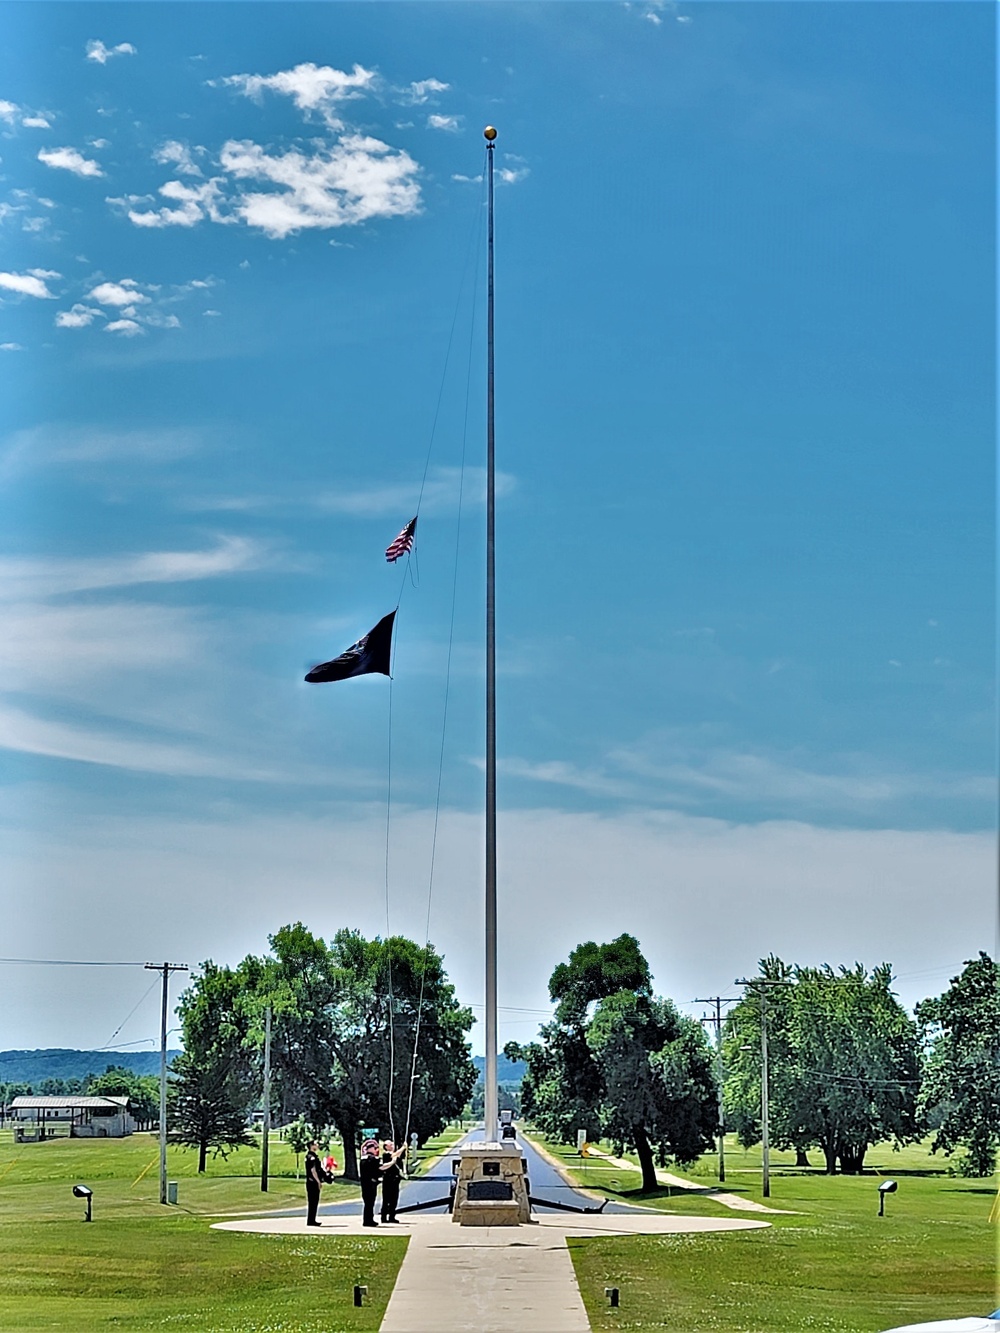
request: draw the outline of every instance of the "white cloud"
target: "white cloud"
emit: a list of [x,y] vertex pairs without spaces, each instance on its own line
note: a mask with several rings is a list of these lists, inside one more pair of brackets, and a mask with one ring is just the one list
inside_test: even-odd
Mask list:
[[225,85],[239,88],[247,96],[259,101],[265,91],[270,90],[292,98],[296,107],[308,114],[319,113],[330,128],[339,129],[343,126],[335,109],[341,102],[361,96],[372,89],[378,78],[374,72],[355,64],[351,73],[307,62],[269,76],[241,74],[228,77],[220,81]]
[[405,89],[401,90],[401,101],[408,105],[416,105],[426,103],[432,96],[449,90],[450,85],[435,78],[431,78],[424,80],[414,81]]
[[[994,910],[994,847],[989,835],[839,830],[779,822],[750,826],[652,813],[601,817],[500,809],[498,835],[502,877],[499,925],[500,1041],[532,1039],[535,1019],[512,1008],[548,1011],[547,978],[583,939],[607,941],[625,931],[635,935],[651,964],[656,990],[682,1003],[725,987],[772,951],[795,963],[892,963],[898,975],[930,971],[944,980],[896,985],[907,1005],[940,988],[980,946],[991,948]],[[301,920],[322,934],[343,923],[372,936],[386,928],[384,897],[358,892],[358,883],[377,883],[384,872],[385,812],[373,802],[324,810],[321,816],[236,810],[181,819],[84,813],[57,821],[45,837],[2,847],[4,882],[32,884],[34,894],[6,921],[10,952],[27,954],[37,939],[37,900],[61,905],[44,922],[49,948],[83,950],[52,956],[143,957],[155,937],[159,956],[236,963],[246,952],[264,952],[267,936],[283,921]],[[441,815],[429,932],[463,1003],[482,1003],[481,894],[469,891],[470,873],[482,858],[482,817],[445,808]],[[47,976],[9,1019],[41,1026],[10,1029],[7,1044],[28,1047],[71,1042],[66,1022],[99,1022],[102,1040],[121,1018],[120,995],[108,994],[103,1012],[96,992],[83,1014],[62,995],[56,1003],[47,993],[58,979]],[[393,816],[391,867],[426,868],[432,810],[417,809]],[[423,940],[427,899],[392,878],[391,930]],[[130,893],[135,911],[113,910]],[[232,910],[232,884],[239,884],[239,913]],[[94,1045],[84,1031],[71,1044]]]
[[59,277],[56,273],[32,271],[28,273],[21,274],[10,272],[0,272],[0,288],[24,295],[40,299],[55,299],[55,295],[49,289],[44,279],[48,277]]
[[85,557],[72,559],[0,556],[0,600],[7,601],[44,598],[76,592],[150,584],[188,582],[260,569],[271,563],[269,549],[261,543],[244,537],[221,537],[214,546],[198,550],[145,552],[107,557]]
[[531,173],[527,167],[518,168],[500,167],[497,173],[498,178],[501,183],[508,184],[515,184],[525,179]]
[[460,127],[460,121],[458,117],[450,115],[430,114],[427,119],[427,127],[433,129],[454,132],[458,131]]
[[36,115],[23,117],[21,122],[22,126],[28,128],[47,129],[51,128],[50,122],[44,116]]
[[67,170],[81,177],[104,177],[104,172],[96,161],[85,158],[78,150],[68,147],[49,150],[41,149],[37,156],[39,161],[53,168]]
[[127,307],[148,302],[150,298],[139,290],[137,282],[132,279],[124,279],[117,283],[109,281],[98,284],[89,293],[90,298],[96,300],[102,304],[114,307]]
[[61,311],[56,314],[55,325],[61,328],[84,328],[92,324],[95,318],[104,317],[104,312],[97,308],[77,303],[68,311]]
[[207,309],[202,312],[204,317],[217,317],[221,315],[221,311],[214,309]]
[[[316,502],[323,511],[363,517],[388,515],[414,509],[419,493],[419,485],[409,485],[344,488],[321,495]],[[463,486],[461,469],[456,468],[437,468],[432,471],[424,488],[422,510],[428,513],[450,512],[457,506],[461,486],[464,503],[485,504],[486,474],[483,468],[466,468]],[[500,471],[495,480],[497,498],[501,499],[513,492],[516,482],[512,475]]]
[[130,338],[135,336],[144,335],[145,331],[141,325],[131,318],[121,318],[110,322],[104,326],[104,332]]
[[115,735],[108,731],[40,718],[22,710],[0,704],[0,748],[121,769],[178,776],[211,777],[240,781],[272,781],[275,776],[272,772],[251,767],[244,762],[202,752],[192,747]]
[[675,806],[704,807],[705,801],[720,800],[729,807],[779,810],[799,817],[804,811],[823,818],[880,814],[886,819],[892,811],[921,800],[986,806],[994,793],[993,779],[985,775],[889,769],[866,755],[840,756],[821,766],[802,755],[727,749],[710,743],[708,739],[653,734],[639,745],[611,750],[601,763],[585,766],[558,759],[530,762],[513,758],[505,760],[505,770],[510,776],[643,804],[654,801]]
[[20,109],[17,104],[7,100],[0,99],[0,119],[8,123],[12,124]]
[[297,150],[272,155],[251,141],[228,141],[219,156],[224,169],[239,181],[260,181],[279,187],[277,192],[243,194],[233,206],[248,226],[259,228],[271,237],[282,238],[308,228],[331,228],[361,223],[371,218],[412,215],[420,209],[420,190],[415,178],[419,167],[404,150],[394,150],[380,140],[360,135],[347,135],[331,149],[308,156]]
[[659,26],[663,23],[661,18],[653,9],[645,12],[643,16],[647,21],[656,26]]
[[137,54],[137,48],[129,42],[123,42],[109,48],[101,41],[93,38],[86,43],[86,58],[100,64],[106,64],[108,60],[116,56]]
[[202,170],[192,157],[190,148],[185,144],[176,140],[170,140],[161,145],[153,154],[154,160],[161,164],[174,166],[179,173],[197,176],[203,176]]
[[217,223],[235,222],[235,218],[222,212],[223,197],[220,190],[221,178],[215,178],[200,185],[188,185],[178,181],[170,181],[161,186],[159,192],[163,197],[174,202],[176,206],[150,210],[139,210],[134,204],[149,202],[149,197],[129,197],[125,199],[109,199],[108,202],[125,208],[129,219],[134,225],[147,228],[161,228],[171,226],[192,227],[206,217]]
[[158,464],[189,456],[199,451],[204,446],[204,438],[198,431],[186,429],[132,430],[84,426],[40,425],[12,433],[4,442],[0,471],[7,476],[30,467],[54,464]]
[[24,346],[16,342],[5,342],[0,344],[0,351],[7,352],[25,351]]

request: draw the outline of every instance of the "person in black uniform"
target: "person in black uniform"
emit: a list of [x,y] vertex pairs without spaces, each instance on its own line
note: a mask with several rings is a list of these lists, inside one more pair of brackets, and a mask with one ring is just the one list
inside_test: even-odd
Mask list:
[[386,1141],[383,1145],[381,1164],[382,1196],[381,1217],[382,1223],[395,1223],[402,1173],[399,1163],[405,1152],[405,1146],[397,1150],[392,1141]]
[[329,1183],[332,1178],[325,1170],[320,1160],[318,1143],[313,1141],[309,1143],[305,1163],[306,1188],[307,1196],[307,1226],[320,1226],[322,1224],[316,1219],[322,1183]]
[[368,1139],[361,1144],[361,1158],[359,1169],[362,1196],[364,1208],[363,1225],[373,1227],[378,1225],[374,1217],[374,1208],[382,1173],[379,1157],[379,1146],[376,1139]]

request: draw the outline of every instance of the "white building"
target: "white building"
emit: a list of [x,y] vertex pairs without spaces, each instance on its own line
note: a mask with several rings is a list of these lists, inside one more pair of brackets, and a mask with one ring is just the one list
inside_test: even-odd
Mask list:
[[71,1095],[67,1096],[21,1096],[14,1098],[9,1107],[9,1119],[17,1142],[35,1142],[55,1137],[122,1137],[132,1134],[136,1127],[127,1096],[97,1096]]

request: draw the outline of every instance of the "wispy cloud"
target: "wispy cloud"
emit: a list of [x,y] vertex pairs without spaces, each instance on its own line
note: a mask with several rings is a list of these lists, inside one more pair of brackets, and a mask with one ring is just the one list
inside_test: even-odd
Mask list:
[[6,438],[0,451],[0,475],[8,477],[34,467],[53,465],[101,465],[120,462],[156,464],[173,461],[199,451],[204,445],[204,434],[196,430],[179,428],[144,429],[112,429],[94,426],[71,427],[55,424],[47,424],[16,431]]
[[337,109],[341,103],[361,96],[372,89],[377,79],[375,72],[355,63],[350,73],[327,66],[318,66],[310,61],[272,75],[240,74],[227,77],[220,81],[223,85],[237,88],[246,96],[260,101],[266,90],[292,98],[296,107],[308,115],[319,114],[330,129],[340,129],[344,126]]
[[106,46],[104,42],[98,39],[92,39],[87,42],[85,50],[86,58],[90,61],[104,65],[112,58],[125,55],[137,55],[137,48],[131,43],[123,42],[111,47]]
[[413,81],[407,87],[397,90],[400,102],[404,105],[419,105],[424,104],[439,94],[449,90],[449,84],[432,77],[424,80]]
[[51,559],[0,557],[0,598],[7,600],[48,597],[79,591],[147,584],[185,582],[256,570],[273,562],[269,549],[261,543],[244,537],[227,536],[220,538],[214,546],[200,550],[148,552],[103,558]]
[[98,162],[83,156],[77,149],[70,147],[60,147],[60,148],[40,150],[37,156],[39,161],[52,168],[66,170],[80,177],[87,178],[103,177],[105,173]]
[[111,731],[41,718],[16,708],[0,704],[0,748],[61,759],[151,773],[248,781],[275,781],[278,776],[272,769],[256,768],[237,755],[231,758],[201,751],[193,747],[119,735]]
[[512,758],[504,766],[510,776],[631,802],[698,808],[717,808],[720,803],[735,811],[765,809],[795,818],[890,817],[901,808],[915,801],[989,803],[996,788],[989,775],[894,769],[871,755],[836,755],[824,762],[799,755],[720,746],[706,741],[654,734],[637,746],[614,748],[595,764],[584,765],[564,760],[530,761]]
[[[322,495],[315,501],[319,507],[328,512],[366,517],[396,514],[414,509],[419,493],[419,484],[361,487],[346,486]],[[461,470],[457,468],[437,468],[431,473],[424,489],[422,505],[425,512],[440,512],[452,510],[458,505],[460,490],[465,503],[480,504],[485,503],[486,487],[486,470],[479,468],[466,468],[463,487]],[[496,493],[499,500],[515,490],[516,481],[512,474],[498,473],[496,477]]]

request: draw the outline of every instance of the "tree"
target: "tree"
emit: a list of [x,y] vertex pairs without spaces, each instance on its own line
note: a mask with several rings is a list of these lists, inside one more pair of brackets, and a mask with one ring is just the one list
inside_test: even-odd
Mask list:
[[136,1121],[143,1126],[159,1119],[159,1079],[154,1075],[139,1075],[123,1066],[108,1065],[104,1073],[88,1077],[85,1087],[86,1095],[95,1096],[127,1096]]
[[925,1079],[921,1094],[921,1109],[927,1113],[937,1109],[940,1119],[932,1149],[950,1154],[960,1145],[967,1151],[959,1160],[959,1171],[970,1176],[983,1177],[993,1175],[1000,1143],[1000,969],[989,955],[981,951],[977,959],[966,962],[960,975],[952,979],[948,990],[942,996],[922,1002],[917,1008],[918,1019],[932,1045],[925,1069]]
[[600,1120],[605,1135],[637,1152],[641,1169],[643,1191],[657,1188],[653,1153],[663,1165],[670,1159],[687,1165],[712,1146],[718,1120],[713,1056],[701,1024],[680,1015],[670,1002],[623,990],[599,1002],[586,1036],[602,1081]]
[[[769,1064],[769,1126],[771,1141],[778,1147],[793,1147],[802,1155],[811,1144],[822,1149],[828,1173],[860,1174],[869,1145],[890,1139],[901,1145],[919,1138],[922,1127],[917,1108],[920,1071],[917,1027],[891,991],[891,968],[884,963],[868,974],[864,968],[790,967],[774,956],[761,961],[761,978],[793,984],[766,987]],[[759,1142],[761,987],[751,991],[730,1013],[725,1044],[727,1120],[736,1127],[744,1145]]]
[[583,943],[551,974],[550,995],[557,1005],[554,1021],[540,1028],[540,1041],[522,1048],[513,1042],[504,1048],[508,1058],[525,1060],[527,1067],[521,1089],[522,1111],[546,1133],[566,1141],[579,1129],[602,1132],[639,1155],[644,1189],[656,1188],[655,1160],[690,1162],[710,1146],[717,1121],[712,1055],[700,1024],[680,1016],[669,1001],[654,998],[648,965],[634,937],[625,934],[608,944]]
[[208,960],[181,997],[179,1011],[184,1037],[184,1052],[173,1060],[169,1090],[168,1124],[171,1141],[198,1148],[198,1173],[205,1171],[208,1149],[225,1157],[227,1150],[252,1143],[247,1127],[248,1114],[257,1095],[258,1082],[255,1054],[248,1040],[249,1018],[240,975]]
[[356,931],[339,930],[329,946],[298,923],[283,928],[271,937],[272,959],[246,960],[240,969],[261,1000],[265,997],[273,1006],[272,1063],[284,1111],[304,1115],[314,1125],[335,1124],[344,1146],[344,1177],[356,1180],[358,1131],[366,1127],[394,1130],[393,1138],[412,1131],[422,1144],[462,1111],[477,1078],[466,1036],[473,1023],[471,1011],[459,1005],[437,952],[401,937],[368,941]]

